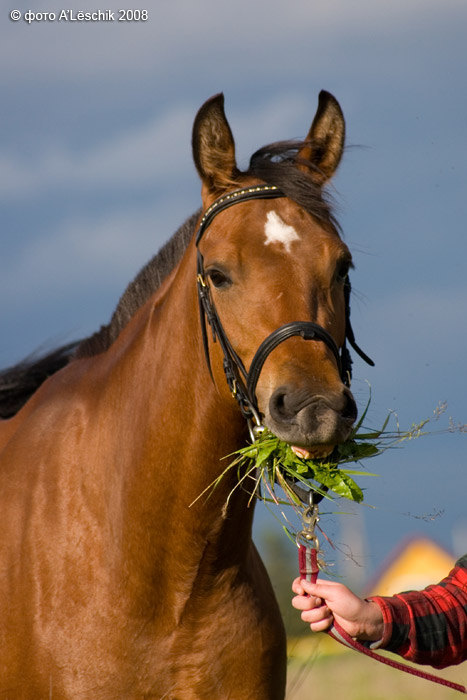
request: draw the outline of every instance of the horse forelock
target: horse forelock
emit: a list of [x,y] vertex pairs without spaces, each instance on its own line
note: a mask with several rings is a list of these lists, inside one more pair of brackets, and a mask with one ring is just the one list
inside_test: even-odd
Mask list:
[[330,224],[340,232],[340,228],[333,213],[333,203],[329,192],[314,180],[313,173],[318,171],[312,162],[299,157],[299,153],[308,142],[293,140],[275,142],[260,149],[251,156],[248,174],[262,180],[268,184],[277,186],[288,197],[323,224]]

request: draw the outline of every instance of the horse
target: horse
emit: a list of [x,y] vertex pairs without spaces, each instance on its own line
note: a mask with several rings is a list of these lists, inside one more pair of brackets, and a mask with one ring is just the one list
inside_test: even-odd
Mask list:
[[192,138],[193,159],[201,181],[202,208],[190,217],[129,285],[108,324],[88,338],[4,371],[0,380],[0,640],[0,698],[211,700],[283,700],[286,680],[286,642],[282,620],[268,575],[252,540],[252,487],[236,488],[238,476],[228,471],[213,491],[208,488],[225,468],[221,460],[247,442],[252,427],[264,425],[301,452],[318,458],[348,438],[358,411],[348,385],[349,356],[345,341],[353,342],[348,310],[350,254],[335,219],[325,187],[338,167],[344,147],[345,121],[336,98],[322,90],[310,130],[304,141],[284,141],[258,150],[245,171],[236,165],[235,145],[220,93],[207,101],[195,116]]

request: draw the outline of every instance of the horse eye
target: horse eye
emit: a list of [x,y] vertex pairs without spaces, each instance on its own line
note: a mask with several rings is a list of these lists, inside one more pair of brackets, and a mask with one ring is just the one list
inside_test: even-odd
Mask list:
[[341,261],[338,265],[336,271],[336,282],[342,283],[346,281],[349,271],[350,267],[350,263],[347,261]]
[[223,272],[217,269],[212,269],[207,271],[209,278],[214,286],[214,287],[219,288],[230,286],[232,282],[228,276]]

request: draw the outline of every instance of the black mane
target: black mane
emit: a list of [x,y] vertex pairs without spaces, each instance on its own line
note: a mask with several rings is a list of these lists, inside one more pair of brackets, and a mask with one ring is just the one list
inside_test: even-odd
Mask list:
[[[10,417],[18,411],[46,378],[60,369],[73,359],[93,356],[107,350],[140,307],[148,300],[179,262],[194,232],[200,211],[189,217],[186,221],[160,250],[141,270],[122,295],[109,323],[88,338],[65,346],[42,357],[33,356],[13,367],[0,372],[0,418]],[[244,176],[253,177],[280,188],[284,194],[324,224],[330,224],[338,228],[329,199],[312,177],[314,166],[308,161],[299,161],[297,156],[304,143],[295,141],[285,141],[266,146],[252,155],[248,171],[239,174],[239,187]],[[297,168],[297,163],[303,165],[301,169]]]

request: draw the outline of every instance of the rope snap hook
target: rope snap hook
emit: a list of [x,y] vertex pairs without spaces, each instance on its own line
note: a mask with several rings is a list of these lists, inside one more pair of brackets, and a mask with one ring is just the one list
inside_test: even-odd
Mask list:
[[319,521],[319,513],[318,504],[313,503],[313,495],[311,491],[308,496],[309,498],[309,505],[302,511],[302,529],[297,533],[296,540],[297,547],[300,547],[304,542],[307,547],[311,547],[318,552],[319,550],[319,541],[317,536],[315,533],[316,526]]

